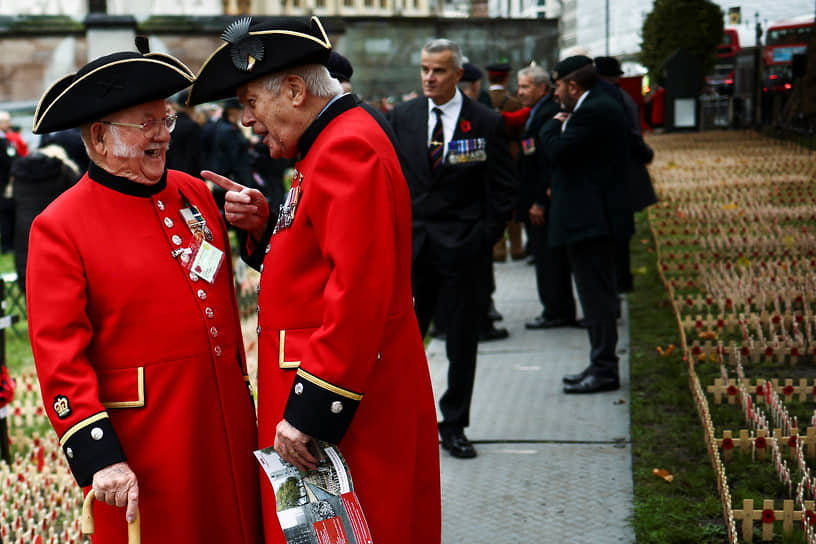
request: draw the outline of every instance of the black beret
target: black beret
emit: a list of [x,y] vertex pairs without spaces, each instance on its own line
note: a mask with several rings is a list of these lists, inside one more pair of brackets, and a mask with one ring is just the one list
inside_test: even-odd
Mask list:
[[54,83],[41,97],[34,115],[33,132],[37,135],[75,127],[101,118],[108,114],[151,101],[165,98],[188,87],[194,79],[192,71],[180,61],[172,56],[159,53],[118,52],[94,59],[76,72],[65,76]]
[[225,42],[207,59],[196,77],[188,98],[188,104],[193,105],[235,96],[239,87],[262,76],[305,64],[326,64],[331,50],[331,45],[324,29],[318,18],[314,16],[308,19],[285,17],[274,17],[266,18],[246,17],[236,20],[225,29],[221,36]]
[[463,69],[463,74],[459,81],[468,82],[473,82],[481,80],[483,75],[481,70],[476,66],[469,62],[465,62],[462,67]]
[[551,76],[553,83],[579,69],[592,64],[592,59],[583,55],[576,55],[564,59],[557,63],[553,69]]
[[487,65],[488,72],[497,73],[509,73],[511,67],[509,63],[505,62],[498,62]]
[[331,51],[327,65],[329,71],[331,76],[341,81],[350,81],[353,74],[353,67],[347,58],[335,51]]
[[595,57],[594,62],[599,75],[604,76],[617,76],[623,74],[619,61],[616,58],[607,56]]

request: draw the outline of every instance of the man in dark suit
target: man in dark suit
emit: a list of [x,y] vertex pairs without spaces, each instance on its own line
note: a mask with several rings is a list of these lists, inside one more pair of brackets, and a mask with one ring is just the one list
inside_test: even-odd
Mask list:
[[524,325],[529,329],[542,329],[576,325],[576,308],[572,291],[571,270],[564,246],[549,247],[547,239],[547,226],[550,214],[550,200],[549,193],[552,168],[538,137],[541,127],[562,109],[550,89],[548,73],[539,66],[532,65],[521,69],[517,74],[519,99],[524,107],[531,108],[529,116],[522,130],[518,172],[520,184],[519,203],[516,211],[517,217],[526,222],[535,266],[538,295],[544,309],[541,315]]
[[194,109],[185,105],[187,93],[183,92],[173,96],[171,100],[173,109],[177,118],[175,128],[171,136],[171,141],[166,156],[167,168],[179,170],[198,178],[202,169],[201,154],[201,127],[189,116]]
[[[653,161],[654,151],[643,141],[640,110],[629,93],[619,86],[618,81],[623,73],[619,61],[613,57],[603,56],[594,58],[595,65],[601,79],[599,83],[604,91],[619,102],[627,115],[630,131],[630,148],[628,178],[633,213],[638,212],[658,201],[646,165]],[[619,240],[616,246],[616,275],[617,289],[619,293],[630,292],[634,287],[630,264],[630,239]]]
[[630,199],[625,175],[629,150],[627,123],[622,108],[597,86],[598,76],[591,59],[584,56],[572,56],[556,64],[552,77],[556,85],[555,92],[565,110],[546,123],[540,131],[541,142],[553,167],[551,187],[551,213],[548,235],[550,246],[565,246],[583,309],[590,342],[590,365],[580,373],[564,376],[565,393],[589,393],[619,389],[616,316],[617,302],[615,275],[615,240],[627,238],[634,230]]
[[462,56],[458,46],[449,40],[437,39],[426,44],[421,53],[421,74],[424,97],[400,104],[390,112],[389,119],[394,129],[412,199],[413,225],[413,268],[415,309],[421,333],[425,334],[437,306],[442,304],[447,320],[446,348],[449,361],[448,389],[439,401],[443,419],[439,426],[442,444],[454,457],[474,457],[477,452],[463,432],[469,424],[469,412],[475,375],[479,318],[487,312],[482,297],[473,296],[483,290],[484,270],[490,258],[493,244],[501,237],[517,196],[517,188],[501,116],[457,91],[457,83],[462,75]]

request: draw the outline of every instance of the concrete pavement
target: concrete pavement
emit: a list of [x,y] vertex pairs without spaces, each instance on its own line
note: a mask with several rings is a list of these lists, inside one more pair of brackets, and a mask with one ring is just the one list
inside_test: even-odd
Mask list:
[[[497,289],[493,300],[505,319],[497,324],[509,329],[511,338],[480,344],[470,426],[465,430],[480,454],[474,459],[457,460],[441,449],[443,544],[588,543],[630,543],[636,541],[630,522],[633,500],[629,405],[628,310],[624,301],[619,327],[618,351],[620,358],[621,390],[587,395],[565,395],[562,390],[561,376],[582,370],[588,364],[589,344],[585,329],[526,330],[523,324],[542,312],[536,293],[533,268],[522,261],[495,263]],[[428,346],[427,353],[436,401],[446,387],[447,362],[443,341],[434,339]]]

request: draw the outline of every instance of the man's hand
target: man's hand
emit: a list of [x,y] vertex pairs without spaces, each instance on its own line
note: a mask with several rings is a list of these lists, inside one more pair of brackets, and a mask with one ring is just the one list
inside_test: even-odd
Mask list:
[[97,500],[119,507],[126,507],[126,517],[128,524],[136,520],[139,493],[136,475],[125,462],[120,462],[99,470],[94,474],[92,484]]
[[535,225],[544,225],[546,222],[546,209],[538,204],[533,203],[528,213],[531,223]]
[[246,187],[211,171],[203,170],[200,175],[226,191],[224,209],[227,221],[236,227],[248,232],[256,241],[260,240],[266,228],[269,217],[268,205],[263,195],[259,190]]
[[555,114],[554,118],[563,123],[564,122],[565,122],[570,116],[569,112],[562,111]]
[[316,468],[318,459],[312,453],[309,448],[312,438],[308,435],[304,434],[284,419],[277,424],[274,445],[275,451],[286,461],[297,467],[299,470],[303,471]]

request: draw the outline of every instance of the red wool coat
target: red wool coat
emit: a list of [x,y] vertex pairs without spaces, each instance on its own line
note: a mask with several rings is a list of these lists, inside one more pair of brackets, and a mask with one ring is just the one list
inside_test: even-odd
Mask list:
[[[378,122],[348,95],[335,102],[307,130],[298,142],[303,159],[296,165],[300,192],[291,227],[280,230],[258,249],[269,248],[263,263],[259,295],[259,446],[273,446],[276,424],[283,418],[310,436],[337,443],[347,462],[375,544],[439,544],[441,537],[439,454],[435,409],[427,363],[412,304],[410,271],[411,249],[411,212],[409,192],[392,145]],[[266,543],[285,543],[277,521],[272,486],[264,480],[262,489]]]
[[[88,174],[37,217],[31,228],[27,288],[29,331],[46,410],[79,485],[89,486],[96,470],[125,459],[138,477],[142,540],[151,543],[261,543],[262,537],[257,466],[252,453],[256,443],[255,417],[247,383],[226,230],[208,190],[200,180],[172,170],[154,187],[141,186],[113,176],[92,164]],[[181,216],[182,194],[201,211],[213,236],[212,244],[226,253],[212,285],[185,268],[175,250],[188,247],[193,234]],[[96,502],[94,541],[108,544],[126,541],[125,510]]]

